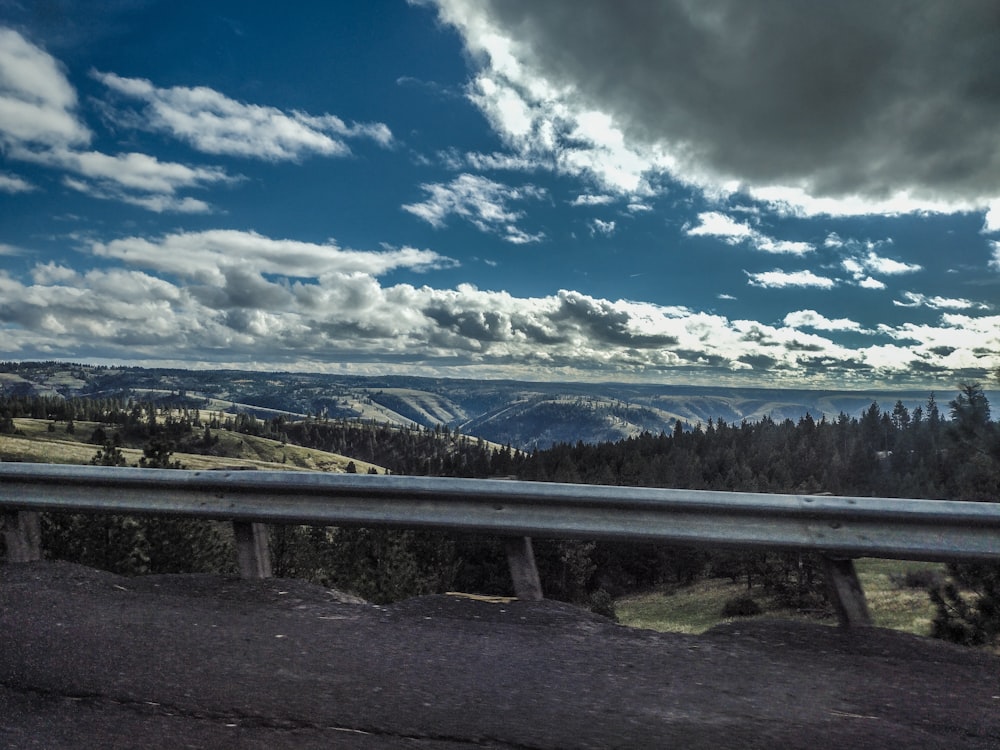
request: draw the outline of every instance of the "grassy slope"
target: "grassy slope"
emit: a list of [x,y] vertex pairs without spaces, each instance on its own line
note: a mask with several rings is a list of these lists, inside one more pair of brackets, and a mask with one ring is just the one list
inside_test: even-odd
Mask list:
[[[285,470],[318,470],[332,472],[345,472],[348,463],[353,460],[359,473],[367,473],[372,466],[380,473],[384,473],[384,468],[345,456],[288,444],[269,439],[218,430],[213,433],[219,438],[219,449],[226,456],[207,456],[177,452],[173,457],[189,469],[208,469],[229,466],[252,466],[262,469]],[[63,423],[57,424],[55,432],[48,432],[49,420],[16,419],[15,424],[24,435],[0,435],[0,460],[72,464],[88,464],[98,447],[88,441],[98,423],[76,421],[74,434],[67,434]],[[136,448],[122,448],[129,464],[136,464],[143,455],[141,450]]]
[[[708,579],[668,595],[658,592],[622,598],[616,602],[616,610],[621,623],[629,626],[670,632],[701,633],[720,623],[733,621],[719,616],[724,604],[729,599],[747,594],[744,584],[732,584],[726,579]],[[928,569],[943,571],[945,566],[939,564],[875,559],[856,560],[856,568],[864,589],[875,625],[921,635],[929,635],[934,609],[925,590],[898,588],[889,576],[902,574],[909,570]],[[795,610],[771,610],[757,617],[772,618],[810,619]],[[758,589],[749,593],[766,609],[767,597]],[[835,619],[817,620],[834,626]]]

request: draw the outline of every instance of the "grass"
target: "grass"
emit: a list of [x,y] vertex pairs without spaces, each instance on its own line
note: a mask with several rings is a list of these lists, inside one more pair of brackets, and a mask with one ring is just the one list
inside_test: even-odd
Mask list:
[[889,628],[920,635],[929,635],[935,611],[925,588],[905,588],[894,582],[893,578],[900,579],[908,572],[931,570],[943,576],[947,573],[943,564],[865,558],[856,561],[855,566],[864,589],[874,624],[879,627]]
[[[283,443],[279,441],[222,430],[217,430],[212,433],[219,439],[218,450],[223,456],[213,456],[176,452],[172,458],[181,462],[185,468],[201,470],[235,466],[253,467],[274,470],[315,470],[339,473],[345,472],[348,464],[353,461],[358,473],[367,473],[371,467],[381,474],[385,472],[385,468],[338,454]],[[99,447],[89,441],[95,428],[102,426],[110,435],[114,429],[94,422],[76,421],[74,434],[65,432],[65,423],[58,423],[54,431],[49,431],[50,420],[32,419],[14,419],[19,435],[0,435],[0,460],[9,461],[72,464],[88,464]],[[123,447],[122,451],[129,465],[136,465],[143,455],[142,449]]]
[[[761,590],[756,588],[748,593],[744,584],[733,584],[727,579],[707,579],[668,594],[660,591],[625,597],[616,601],[616,612],[621,623],[627,626],[669,632],[699,634],[720,623],[731,622],[737,618],[723,618],[720,614],[727,600],[748,594],[757,600],[765,611],[751,619],[772,618],[795,619],[833,625],[837,622],[833,617],[822,618],[787,609],[769,608],[769,597]],[[929,635],[934,609],[924,588],[901,588],[894,580],[902,577],[907,571],[930,570],[944,573],[944,566],[939,564],[865,558],[854,563],[865,592],[874,623],[878,627],[895,629],[923,636]]]

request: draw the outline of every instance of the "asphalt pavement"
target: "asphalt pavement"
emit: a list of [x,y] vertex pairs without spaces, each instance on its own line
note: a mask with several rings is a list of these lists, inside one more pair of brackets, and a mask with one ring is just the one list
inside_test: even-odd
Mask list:
[[125,578],[65,563],[0,564],[0,748],[427,748],[795,748],[1000,749],[1000,657],[875,628],[849,632],[833,627],[773,621],[739,622],[697,637],[629,629],[566,604],[432,595],[381,608],[304,582],[284,580],[246,581],[210,576],[153,576]]

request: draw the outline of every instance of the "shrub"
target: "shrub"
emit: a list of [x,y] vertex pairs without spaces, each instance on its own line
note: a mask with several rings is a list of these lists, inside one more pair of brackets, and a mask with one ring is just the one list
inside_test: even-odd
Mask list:
[[895,587],[902,589],[937,589],[942,585],[943,579],[940,573],[934,569],[924,568],[906,570],[904,574],[890,574],[890,580]]
[[589,600],[590,610],[594,613],[608,618],[614,622],[618,622],[614,601],[609,592],[602,588],[592,593]]
[[1000,640],[1000,565],[994,562],[972,562],[968,563],[953,563],[948,566],[951,579],[941,586],[930,589],[930,597],[937,611],[932,627],[933,637],[971,646],[996,645]]
[[761,614],[762,610],[759,604],[752,597],[744,595],[727,600],[724,604],[721,612],[721,616],[726,618],[737,617],[748,617]]

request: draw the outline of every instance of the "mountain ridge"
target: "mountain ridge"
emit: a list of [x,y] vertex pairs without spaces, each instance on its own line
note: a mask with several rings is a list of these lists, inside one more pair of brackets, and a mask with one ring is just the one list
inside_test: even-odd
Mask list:
[[[910,410],[925,405],[932,393],[913,390],[800,390],[719,386],[469,380],[398,375],[368,376],[228,370],[220,371],[104,366],[50,362],[0,363],[0,393],[9,396],[47,396],[55,398],[98,398],[121,396],[157,403],[181,400],[193,407],[219,411],[245,412],[264,419],[280,416],[291,419],[314,417],[371,421],[401,426],[444,427],[519,449],[546,448],[555,443],[592,443],[624,439],[645,432],[667,432],[719,420],[729,423],[767,419],[797,421],[809,415],[816,420],[858,416],[875,403],[887,411],[899,400]],[[953,394],[937,393],[942,413]],[[991,400],[999,394],[986,392]]]

